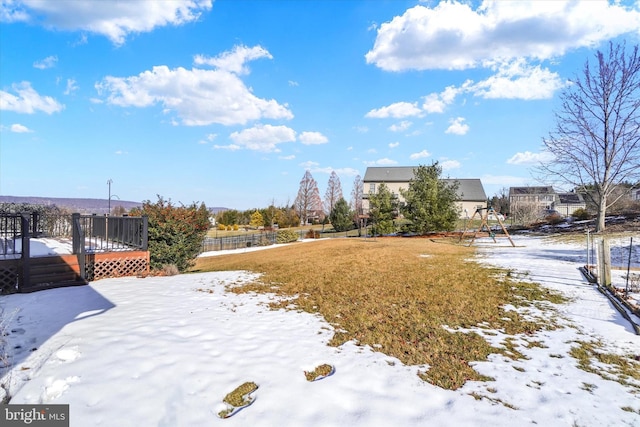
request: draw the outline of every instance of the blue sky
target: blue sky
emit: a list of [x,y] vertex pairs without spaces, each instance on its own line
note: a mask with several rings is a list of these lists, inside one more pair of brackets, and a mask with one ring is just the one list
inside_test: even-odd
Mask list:
[[310,171],[324,196],[331,171],[337,172],[347,201],[356,175],[364,176],[367,166],[410,166],[440,162],[447,178],[480,178],[489,197],[506,186],[539,185],[530,172],[531,166],[545,157],[540,140],[553,128],[559,93],[610,40],[638,44],[640,37],[640,1],[515,1],[457,2],[385,0],[184,0],[180,1],[0,0],[0,194],[19,196],[108,198],[108,180],[112,180],[111,192],[122,200],[155,201],[157,194],[176,203],[204,202],[207,206],[246,209],[293,203],[306,169]]

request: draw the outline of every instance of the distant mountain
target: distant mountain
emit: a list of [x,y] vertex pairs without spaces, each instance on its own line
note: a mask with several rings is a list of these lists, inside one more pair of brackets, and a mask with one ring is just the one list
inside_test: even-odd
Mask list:
[[[61,208],[65,208],[73,212],[84,214],[99,214],[101,215],[109,213],[109,204],[107,199],[75,198],[56,198],[48,197],[14,196],[0,196],[0,203],[25,203],[43,205],[54,205]],[[122,200],[112,199],[110,204],[112,211],[114,207],[121,206],[128,211],[133,208],[142,206],[143,202],[126,201]],[[208,207],[208,210],[214,215],[222,211],[228,210],[228,208],[222,207]]]

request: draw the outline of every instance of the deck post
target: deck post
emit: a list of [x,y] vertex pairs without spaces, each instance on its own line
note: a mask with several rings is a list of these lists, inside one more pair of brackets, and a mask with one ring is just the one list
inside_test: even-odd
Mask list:
[[26,288],[30,286],[30,234],[29,223],[30,215],[27,213],[21,213],[21,238],[22,242],[21,257],[21,273],[18,282],[18,292],[23,292]]

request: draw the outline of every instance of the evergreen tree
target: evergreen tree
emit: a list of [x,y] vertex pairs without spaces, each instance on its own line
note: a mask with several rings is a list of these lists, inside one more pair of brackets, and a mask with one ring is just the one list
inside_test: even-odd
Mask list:
[[257,210],[251,215],[251,219],[249,225],[252,227],[257,228],[263,226],[264,226],[264,220],[262,214]]
[[440,178],[442,169],[436,162],[429,166],[420,165],[414,172],[414,178],[409,183],[408,189],[400,191],[405,200],[405,204],[402,208],[403,215],[412,222],[406,227],[411,231],[422,234],[434,231],[453,231],[459,215],[456,203],[459,199],[457,193],[458,183],[450,184]]
[[398,212],[398,201],[396,196],[392,194],[388,187],[383,183],[379,185],[377,193],[369,195],[369,210],[370,220],[372,224],[372,231],[374,235],[385,234],[390,234],[395,232],[394,220]]
[[352,214],[346,201],[342,196],[335,204],[333,209],[330,214],[329,218],[332,225],[335,231],[340,232],[347,231],[351,229],[353,225],[353,219]]

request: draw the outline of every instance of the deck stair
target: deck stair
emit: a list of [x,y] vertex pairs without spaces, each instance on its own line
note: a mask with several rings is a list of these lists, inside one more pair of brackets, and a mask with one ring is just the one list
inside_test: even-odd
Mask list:
[[31,258],[30,263],[29,284],[24,291],[35,291],[47,288],[62,287],[80,285],[85,285],[89,283],[80,276],[80,267],[78,263],[78,257],[75,255],[60,255],[58,256],[48,256]]

